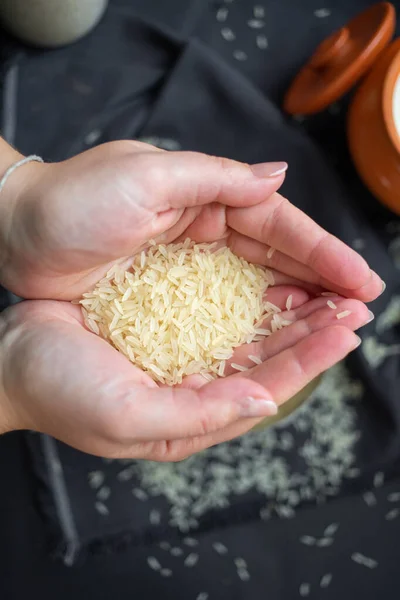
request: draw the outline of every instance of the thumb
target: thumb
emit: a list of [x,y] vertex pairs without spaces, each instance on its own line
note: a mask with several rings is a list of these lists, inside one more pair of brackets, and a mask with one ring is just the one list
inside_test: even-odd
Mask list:
[[131,155],[131,159],[135,174],[135,183],[141,185],[144,190],[143,197],[146,201],[146,205],[156,212],[199,206],[215,202],[234,207],[244,207],[260,203],[279,189],[283,182],[287,166],[286,162],[275,162],[250,165],[225,158],[192,152],[147,152]]
[[139,442],[180,439],[213,433],[242,418],[270,416],[277,413],[277,407],[269,393],[260,385],[243,378],[219,380],[206,385],[197,390],[181,388],[148,388],[138,387],[132,391],[132,401],[124,404],[124,415],[119,416],[121,442],[129,444]]

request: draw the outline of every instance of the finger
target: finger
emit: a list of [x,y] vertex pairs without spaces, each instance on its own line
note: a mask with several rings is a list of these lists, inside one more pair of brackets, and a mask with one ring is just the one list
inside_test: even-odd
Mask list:
[[[279,308],[285,309],[286,303],[289,296],[292,296],[292,304],[293,308],[297,308],[301,306],[307,306],[310,302],[310,294],[306,291],[294,286],[284,285],[273,287],[268,289],[265,299],[267,300]],[[179,387],[194,389],[197,389],[204,386],[208,380],[200,374],[195,374],[185,377],[182,383]],[[238,362],[235,358],[249,355],[246,353],[246,349],[251,349],[252,345],[246,344],[235,350],[232,360],[229,362]],[[227,366],[224,375],[235,371]],[[254,366],[254,364],[250,362],[250,366]],[[320,299],[325,301],[326,305],[326,299]],[[266,320],[266,328],[268,322]]]
[[295,287],[303,290],[312,296],[320,296],[322,292],[326,291],[326,289],[316,285],[302,281],[294,277],[285,274],[280,272],[273,269],[267,269],[272,276],[274,283],[272,288],[268,288],[268,293],[274,289],[280,286],[288,286]]
[[[293,347],[279,354],[262,365],[251,370],[248,376],[266,387],[279,406],[291,398],[322,373],[344,358],[359,345],[359,338],[347,328],[339,326],[331,326],[312,334],[299,342]],[[248,431],[260,422],[260,418],[251,418],[240,420],[213,435],[203,437],[192,441],[192,446],[196,446],[197,452],[204,448],[232,439]],[[281,377],[284,371],[286,377]],[[236,375],[231,378],[236,380]],[[238,376],[242,377],[243,373]]]
[[307,291],[299,287],[292,285],[277,285],[267,289],[264,298],[265,300],[278,307],[282,310],[286,310],[286,305],[289,297],[291,296],[292,307],[295,308],[305,305],[309,302],[312,297]]
[[[232,358],[226,366],[224,375],[227,376],[237,372],[230,364],[238,364],[244,367],[252,368],[257,360],[263,362],[298,343],[309,335],[325,328],[339,324],[336,314],[346,311],[350,311],[349,315],[339,322],[352,331],[354,331],[371,321],[373,316],[364,304],[356,300],[333,298],[334,302],[337,308],[333,309],[327,306],[326,298],[317,298],[294,310],[281,312],[279,316],[292,322],[292,324],[276,332],[262,341],[244,345],[237,349]],[[269,324],[267,320],[264,327],[268,328]]]
[[[279,405],[295,394],[317,376],[341,360],[360,344],[360,339],[347,327],[336,324],[316,332],[303,339],[294,346],[273,357],[265,363],[250,370],[246,375],[251,379],[264,386]],[[284,371],[286,377],[281,377]]]
[[362,257],[339,240],[325,231],[310,218],[280,195],[276,193],[263,202],[247,208],[237,207],[227,209],[227,225],[237,231],[262,243],[270,245],[286,255],[305,265],[336,286],[349,290],[358,290],[366,286],[371,286],[376,298],[382,291],[382,283],[379,277],[370,271],[369,266]]
[[282,184],[287,166],[285,163],[265,163],[261,165],[253,166],[228,159],[194,152],[167,152],[165,153],[145,153],[133,156],[138,185],[145,191],[144,197],[149,208],[156,211],[164,212],[170,209],[177,209],[204,205],[216,202],[229,206],[249,206],[260,202],[279,188]]
[[379,294],[382,286],[380,278],[377,279],[378,276],[373,275],[367,284],[357,290],[350,290],[336,285],[306,265],[276,249],[263,243],[241,234],[233,230],[227,239],[227,244],[234,253],[242,257],[247,261],[265,266],[274,273],[280,273],[292,279],[293,283],[300,285],[300,281],[308,284],[307,289],[312,290],[316,293],[325,290],[333,291],[345,297],[350,296],[365,302],[371,301],[376,298],[377,293]]
[[170,440],[204,435],[215,432],[240,418],[254,416],[255,414],[270,415],[276,413],[276,408],[262,387],[247,379],[235,379],[219,380],[208,384],[197,390],[169,387],[147,390],[142,388],[131,390],[118,411],[118,438],[121,444],[144,442],[150,440]]
[[[318,331],[303,339],[290,349],[284,351],[260,366],[256,367],[249,372],[249,377],[264,385],[278,404],[282,404],[291,398],[320,374],[341,360],[359,344],[359,338],[347,328],[339,326],[331,326],[321,331]],[[195,437],[191,439],[175,441],[169,446],[168,451],[169,460],[180,460],[192,454],[214,445],[230,440],[247,432],[260,422],[260,418],[248,418],[239,420],[223,429],[211,434]],[[281,377],[284,372],[286,377]],[[242,373],[237,377],[243,377]],[[236,379],[236,375],[230,379]]]
[[[179,242],[183,241],[188,237],[196,243],[217,242],[217,247],[227,246],[237,255],[252,263],[267,266],[274,279],[275,285],[290,284],[303,288],[305,283],[308,291],[316,294],[324,291],[327,287],[307,282],[304,278],[298,277],[295,268],[291,269],[291,273],[286,273],[282,268],[278,269],[271,267],[272,262],[268,256],[269,247],[246,236],[227,229],[226,222],[225,207],[216,202],[204,208],[199,214],[199,208],[193,208],[185,211],[183,217],[172,229],[165,232],[155,238],[158,243],[168,243],[172,241]],[[310,272],[309,277],[310,282],[320,280],[312,271],[301,265],[302,269]]]

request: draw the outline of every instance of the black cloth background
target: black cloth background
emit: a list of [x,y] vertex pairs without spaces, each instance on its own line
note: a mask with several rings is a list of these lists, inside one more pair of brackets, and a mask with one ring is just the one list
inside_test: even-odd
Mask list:
[[[133,468],[129,490],[113,483],[106,515],[95,510],[93,489],[87,479],[99,472],[116,482],[122,465],[89,457],[37,434],[14,434],[0,438],[0,596],[9,599],[39,593],[43,599],[53,597],[142,598],[257,598],[289,599],[301,597],[353,598],[355,593],[374,599],[384,586],[387,599],[400,597],[396,567],[400,533],[397,504],[400,500],[398,475],[399,459],[398,356],[390,357],[375,369],[360,349],[346,365],[352,379],[363,382],[362,402],[354,409],[360,434],[351,468],[339,485],[297,505],[291,514],[264,515],[265,496],[253,489],[218,510],[205,511],[193,531],[185,533],[168,523],[168,504],[164,497],[134,498],[131,489],[140,473]],[[254,16],[255,4],[244,0],[217,3],[173,1],[115,0],[95,33],[71,47],[51,52],[32,51],[8,45],[7,65],[18,64],[17,124],[15,142],[23,153],[39,153],[47,160],[58,160],[80,152],[92,144],[126,137],[150,140],[168,149],[198,150],[252,162],[286,160],[291,164],[283,191],[297,205],[349,244],[363,239],[363,255],[388,283],[387,293],[371,307],[379,316],[399,290],[398,272],[387,250],[390,238],[386,225],[397,221],[371,197],[354,172],[345,145],[344,114],[348,99],[335,109],[301,123],[284,118],[279,109],[281,95],[295,71],[322,38],[369,3],[364,0],[331,2],[329,16],[319,19],[313,12],[323,7],[311,0],[297,4],[289,0],[265,6],[264,26],[257,31],[247,24]],[[287,460],[296,464],[301,435],[296,424],[287,428],[296,440]],[[379,341],[395,345],[399,336],[398,326],[386,329]],[[269,46],[264,51],[257,48],[256,39],[266,28]],[[232,30],[237,39],[230,41],[220,34],[225,27]],[[165,573],[151,569],[154,557],[161,563]],[[152,522],[151,511],[161,514],[160,521]],[[184,553],[171,554],[166,544]],[[372,324],[363,335],[374,332]]]

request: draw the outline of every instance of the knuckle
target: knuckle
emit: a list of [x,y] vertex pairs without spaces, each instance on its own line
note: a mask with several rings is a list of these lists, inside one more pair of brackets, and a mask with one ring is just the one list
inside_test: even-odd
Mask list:
[[307,262],[309,267],[315,270],[318,264],[321,259],[321,252],[324,246],[330,236],[326,231],[323,235],[313,247],[310,252]]
[[[282,217],[284,210],[285,205],[289,203],[287,199],[274,193],[273,198],[275,201],[275,205],[271,207],[271,209],[264,222],[262,226],[262,232],[261,230],[262,239],[266,240],[270,240],[273,233],[279,229],[279,222]],[[276,260],[275,254],[273,257]]]
[[126,446],[133,443],[133,434],[132,427],[134,408],[134,403],[132,397],[129,392],[126,392],[115,399],[113,410],[105,410],[104,414],[100,414],[99,419],[99,427],[102,435],[110,444],[122,445]]
[[308,380],[309,379],[309,375],[306,367],[306,363],[304,359],[302,354],[293,352],[293,360],[297,373],[299,380],[300,381],[305,384]]
[[100,425],[100,429],[103,437],[112,444],[120,444],[125,441],[126,437],[125,425],[118,419],[114,416],[103,420]]
[[312,333],[313,333],[314,329],[308,318],[306,318],[297,322],[296,325],[298,326],[299,332],[302,336],[302,337],[306,338],[308,336]]

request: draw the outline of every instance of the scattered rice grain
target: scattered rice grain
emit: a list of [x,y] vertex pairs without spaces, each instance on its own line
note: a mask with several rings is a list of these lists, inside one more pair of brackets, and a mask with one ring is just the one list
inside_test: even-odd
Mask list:
[[399,516],[399,509],[395,508],[390,511],[385,515],[385,519],[389,521],[392,520],[393,520]]
[[183,543],[188,546],[190,547],[194,547],[198,545],[198,541],[194,538],[190,537],[187,537],[183,539]]
[[153,556],[149,556],[147,559],[147,562],[150,568],[157,571],[161,569],[161,565],[157,559]]
[[249,360],[250,360],[257,365],[263,364],[262,363],[263,361],[258,357],[254,355],[250,355],[248,356]]
[[339,524],[337,523],[332,523],[326,527],[324,531],[324,536],[329,537],[335,535],[339,527]]
[[328,547],[332,545],[334,540],[333,539],[332,537],[322,537],[321,539],[317,540],[317,546],[320,547]]
[[199,559],[199,555],[195,553],[190,553],[186,558],[184,561],[184,565],[187,567],[192,567],[196,565]]
[[96,501],[95,504],[95,508],[97,512],[103,516],[108,516],[110,511],[109,510],[107,506],[102,502],[100,501]]
[[346,310],[337,314],[336,317],[338,319],[342,319],[352,314],[352,311],[348,310]]
[[148,497],[147,493],[139,488],[134,488],[132,491],[132,493],[138,500],[145,501],[149,498]]
[[167,551],[171,548],[170,543],[167,541],[161,541],[159,544],[159,546],[162,550]]
[[312,536],[306,535],[305,535],[300,538],[300,542],[305,545],[310,546],[312,546],[316,544],[316,538]]
[[257,5],[253,7],[253,14],[255,18],[264,18],[265,16],[265,10],[264,6],[260,5]]
[[101,487],[104,481],[105,477],[104,473],[101,471],[93,471],[88,474],[88,476],[89,484],[91,488],[96,489]]
[[217,553],[222,555],[227,553],[228,551],[227,547],[223,544],[220,542],[216,542],[212,544],[213,548]]
[[255,29],[260,29],[264,27],[265,26],[265,22],[260,19],[253,18],[255,19],[249,19],[247,23],[250,28]]
[[368,491],[363,494],[363,498],[368,507],[372,507],[376,505],[377,504],[377,500],[375,495],[373,492],[369,491]]
[[250,579],[250,575],[247,569],[245,568],[239,568],[237,571],[239,577],[243,582],[251,580]]
[[331,573],[327,573],[321,578],[320,585],[321,588],[327,588],[330,584],[332,580],[332,575]]
[[149,517],[149,521],[151,525],[159,525],[161,521],[161,515],[160,511],[154,509],[150,511]]
[[384,482],[384,473],[380,471],[374,475],[373,482],[373,484],[375,488],[378,488],[382,486]]
[[309,595],[310,593],[310,584],[305,582],[301,584],[299,588],[299,593],[301,597],[305,597]]
[[248,367],[234,363],[231,363],[231,367],[236,370],[239,371],[244,372],[249,370]]
[[111,494],[111,490],[108,486],[104,486],[100,488],[96,495],[97,499],[101,501],[107,501]]
[[370,569],[376,568],[378,566],[378,562],[377,561],[358,552],[356,552],[352,554],[351,559],[358,564],[366,567]]
[[237,568],[240,569],[240,568],[247,569],[247,563],[244,558],[239,557],[234,559],[234,563]]

